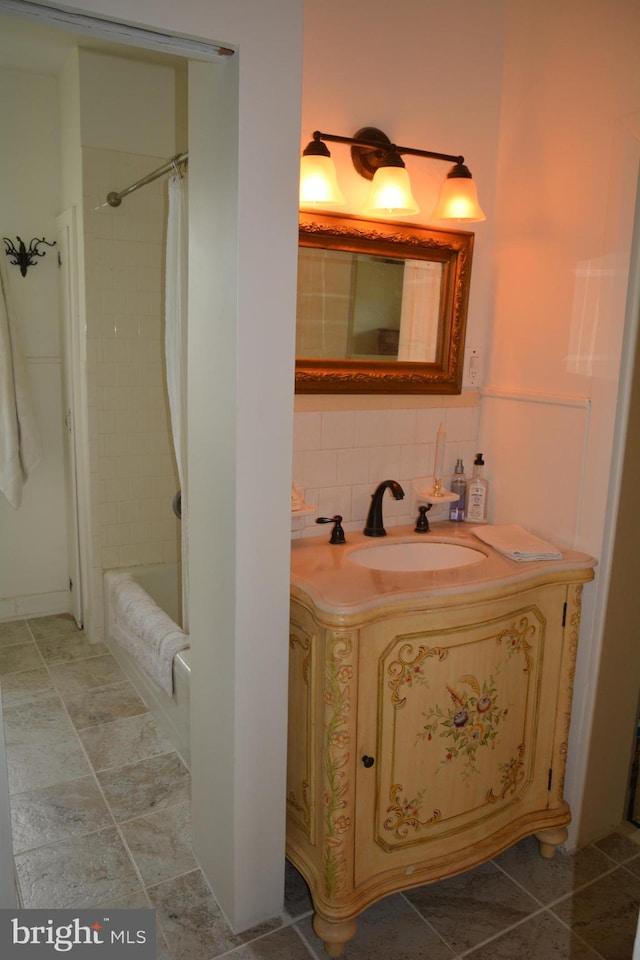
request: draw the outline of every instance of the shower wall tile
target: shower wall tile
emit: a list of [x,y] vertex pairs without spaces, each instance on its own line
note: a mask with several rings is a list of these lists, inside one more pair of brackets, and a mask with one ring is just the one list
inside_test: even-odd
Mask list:
[[94,570],[92,577],[95,619],[92,629],[98,640],[102,632],[101,575],[104,568],[160,562],[177,559],[179,530],[172,520],[171,501],[179,485],[174,463],[164,380],[163,247],[166,216],[166,184],[162,179],[127,197],[118,209],[103,205],[107,192],[137,180],[166,159],[89,148],[83,151],[87,287],[87,365]]

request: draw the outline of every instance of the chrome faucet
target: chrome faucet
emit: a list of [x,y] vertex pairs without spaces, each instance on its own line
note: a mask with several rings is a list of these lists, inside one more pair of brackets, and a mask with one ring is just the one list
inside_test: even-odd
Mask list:
[[389,488],[395,500],[400,500],[404,498],[404,491],[398,482],[394,480],[385,480],[379,484],[372,496],[371,504],[366,523],[363,532],[365,536],[374,537],[379,537],[386,536],[386,532],[384,528],[383,521],[382,501],[385,490]]

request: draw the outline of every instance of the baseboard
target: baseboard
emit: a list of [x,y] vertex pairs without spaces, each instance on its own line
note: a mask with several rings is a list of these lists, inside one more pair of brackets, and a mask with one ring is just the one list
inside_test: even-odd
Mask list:
[[72,603],[70,591],[65,590],[36,594],[21,595],[17,597],[0,599],[0,621],[4,621],[18,619],[67,613],[71,611]]

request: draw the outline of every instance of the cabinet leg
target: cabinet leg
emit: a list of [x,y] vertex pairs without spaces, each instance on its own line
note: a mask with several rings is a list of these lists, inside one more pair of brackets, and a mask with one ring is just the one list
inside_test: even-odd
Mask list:
[[341,957],[345,944],[355,935],[357,924],[355,919],[333,922],[327,920],[316,913],[313,918],[313,926],[316,933],[323,942],[325,952],[329,957],[336,958]]
[[558,827],[539,831],[535,835],[539,843],[539,853],[544,858],[550,859],[554,857],[557,846],[561,844],[567,839],[568,831],[567,827]]

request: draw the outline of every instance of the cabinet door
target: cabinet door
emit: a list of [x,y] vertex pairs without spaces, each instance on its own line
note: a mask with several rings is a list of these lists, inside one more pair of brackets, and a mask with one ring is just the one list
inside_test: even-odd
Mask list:
[[509,824],[525,822],[533,813],[547,808],[563,635],[562,619],[567,587],[561,584],[523,593],[514,598],[432,614],[408,615],[370,625],[361,638],[358,716],[358,755],[372,755],[375,764],[367,768],[359,766],[356,785],[358,802],[356,884],[377,873],[400,867],[411,870],[425,861],[442,864],[442,876],[456,871],[451,867],[459,851],[495,838],[496,849],[508,845]]

